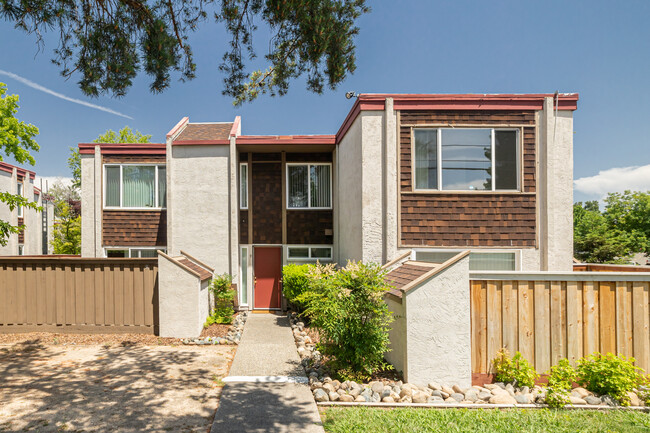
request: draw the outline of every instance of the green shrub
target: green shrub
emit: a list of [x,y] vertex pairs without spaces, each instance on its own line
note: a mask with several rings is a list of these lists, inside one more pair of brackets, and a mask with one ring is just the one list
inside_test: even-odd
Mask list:
[[384,355],[389,349],[389,326],[393,318],[382,297],[389,287],[384,278],[385,273],[379,265],[349,262],[346,267],[334,272],[332,267],[322,266],[311,269],[309,289],[297,297],[306,306],[305,315],[311,319],[311,323],[320,333],[319,350],[330,359],[331,366],[337,373],[339,377],[345,380],[353,379],[358,380],[370,377],[375,372],[385,366],[383,359]]
[[558,364],[550,368],[548,380],[547,391],[545,401],[550,407],[559,408],[569,403],[569,391],[571,390],[573,382],[576,380],[576,372],[567,359],[561,359]]
[[209,289],[213,296],[214,302],[214,308],[210,315],[206,321],[205,327],[215,323],[220,324],[231,324],[233,315],[234,315],[233,302],[235,295],[235,290],[232,289],[232,276],[226,273],[214,276],[210,284]]
[[631,391],[642,383],[644,379],[641,369],[633,365],[635,358],[627,358],[622,355],[617,356],[611,353],[604,355],[597,352],[578,361],[577,371],[578,375],[578,382],[588,390],[598,394],[607,394],[619,401],[620,405],[629,405],[629,399],[626,392]]
[[492,361],[493,368],[495,373],[495,378],[497,382],[511,383],[516,382],[517,386],[523,387],[524,386],[533,387],[539,376],[531,364],[523,357],[521,353],[517,351],[512,359],[509,356],[509,351],[503,347]]
[[290,264],[283,267],[283,280],[282,284],[284,297],[291,303],[300,306],[296,298],[309,289],[309,282],[308,273],[311,265],[307,264],[300,265]]

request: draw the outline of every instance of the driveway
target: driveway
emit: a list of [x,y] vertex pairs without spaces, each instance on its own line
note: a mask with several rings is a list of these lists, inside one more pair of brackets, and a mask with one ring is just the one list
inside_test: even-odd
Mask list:
[[53,345],[34,340],[8,345],[0,345],[0,432],[19,431],[60,432],[205,432],[209,430],[217,407],[223,384],[220,379],[226,375],[235,350],[233,346],[124,346],[115,344],[74,346]]

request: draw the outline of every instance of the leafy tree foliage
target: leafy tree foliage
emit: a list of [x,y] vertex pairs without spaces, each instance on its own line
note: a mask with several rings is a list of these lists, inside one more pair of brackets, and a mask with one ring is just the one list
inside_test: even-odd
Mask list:
[[58,217],[53,228],[53,238],[51,242],[54,254],[71,254],[76,255],[81,253],[81,217],[74,209],[72,205],[69,201],[62,200],[55,204],[55,212]]
[[[223,94],[233,96],[236,104],[255,99],[261,92],[282,95],[287,92],[290,80],[306,74],[308,90],[321,93],[325,84],[334,89],[356,66],[354,38],[359,31],[354,21],[369,10],[364,0],[223,0],[219,2],[211,0],[156,0],[141,2],[130,0],[49,0],[0,0],[0,15],[23,31],[36,34],[40,43],[42,31],[52,28],[59,32],[60,45],[54,51],[54,63],[61,67],[61,74],[67,78],[79,72],[81,91],[90,96],[105,94],[121,96],[126,94],[138,72],[142,70],[151,77],[151,92],[161,92],[169,86],[171,72],[178,72],[182,81],[195,78],[196,66],[188,38],[211,14],[218,23],[223,23],[230,37],[220,68],[225,73]],[[269,68],[248,73],[245,61],[256,58],[252,37],[258,30],[258,22],[264,26],[264,34],[268,36],[269,53],[264,56]]]
[[[18,120],[15,116],[19,107],[19,95],[7,95],[6,85],[0,82],[0,162],[3,154],[9,156],[19,163],[28,163],[32,165],[36,162],[30,152],[41,149],[34,138],[39,132],[36,126]],[[11,211],[20,206],[39,210],[41,208],[26,198],[9,192],[0,192],[0,202],[5,203]],[[6,245],[11,234],[18,233],[21,229],[17,226],[13,226],[7,221],[0,220],[0,245]]]
[[615,230],[626,233],[633,239],[637,251],[650,255],[650,194],[646,192],[638,192],[626,191],[623,193],[610,193],[605,200],[606,208],[604,215],[609,226]]

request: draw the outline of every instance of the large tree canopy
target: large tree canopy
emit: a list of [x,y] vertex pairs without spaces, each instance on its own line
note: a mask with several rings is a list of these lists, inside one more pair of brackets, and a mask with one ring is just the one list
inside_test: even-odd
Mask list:
[[[19,95],[6,95],[6,87],[5,83],[0,83],[0,161],[4,160],[2,154],[9,156],[19,163],[28,163],[32,165],[36,162],[30,152],[41,149],[34,138],[39,132],[36,126],[18,120],[15,116],[18,110]],[[5,203],[12,211],[17,207],[21,206],[39,209],[37,205],[23,196],[17,195],[10,191],[0,192],[0,202]],[[20,228],[12,225],[6,221],[0,220],[0,245],[6,245],[10,234],[20,232]]]
[[[156,0],[143,2],[128,0],[0,0],[0,16],[14,23],[17,28],[36,35],[40,39],[45,30],[52,29],[58,32],[60,44],[54,51],[53,61],[60,66],[64,77],[80,74],[79,86],[85,94],[95,96],[103,94],[122,96],[126,94],[141,69],[151,77],[151,92],[161,92],[169,86],[172,72],[177,72],[182,80],[193,79],[197,70],[188,37],[212,15],[217,22],[224,24],[231,40],[222,43],[225,48],[220,69],[225,73],[223,94],[233,97],[236,104],[255,99],[261,93],[286,94],[291,80],[305,74],[309,91],[321,93],[325,84],[335,89],[356,66],[354,38],[358,32],[355,22],[360,15],[369,11],[364,0],[221,0]],[[266,59],[268,66],[265,70],[247,71],[246,61],[256,57],[252,38],[260,24],[270,31]]]

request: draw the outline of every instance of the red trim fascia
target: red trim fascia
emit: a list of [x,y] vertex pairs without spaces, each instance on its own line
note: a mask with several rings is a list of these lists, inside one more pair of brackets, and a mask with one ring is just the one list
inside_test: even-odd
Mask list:
[[236,145],[275,145],[279,144],[284,145],[336,145],[336,135],[311,135],[269,136],[248,136],[242,135],[236,138]]
[[28,173],[31,180],[35,179],[35,172],[16,166],[0,161],[0,171],[8,172],[9,173],[13,173],[13,169],[15,168],[17,173],[17,176],[23,177],[23,178],[27,176]]
[[173,141],[172,144],[173,146],[180,145],[227,145],[231,142],[227,139],[219,139],[217,140],[185,140]]
[[184,117],[167,133],[166,138],[169,138],[173,136],[184,126],[189,122],[189,117]]
[[230,137],[237,136],[237,131],[239,130],[239,126],[241,122],[241,116],[236,116],[234,121],[229,135]]
[[118,155],[124,155],[128,154],[137,155],[166,155],[166,145],[163,143],[86,143],[80,143],[78,146],[80,150],[80,154],[94,154],[96,145],[100,147],[100,153],[103,155],[107,154]]
[[[358,97],[336,135],[338,144],[345,135],[361,111],[383,111],[386,98],[393,98],[395,110],[483,110],[488,111],[493,110],[531,110],[535,111],[543,109],[544,98],[556,96],[553,94],[441,94],[437,95],[425,94],[363,94]],[[578,93],[559,93],[557,102],[558,110],[566,110],[573,111],[577,109]]]

